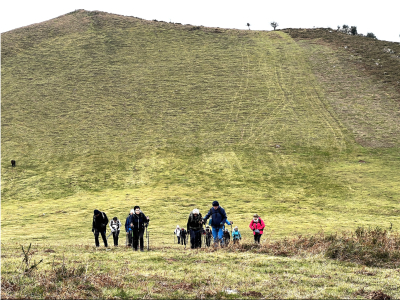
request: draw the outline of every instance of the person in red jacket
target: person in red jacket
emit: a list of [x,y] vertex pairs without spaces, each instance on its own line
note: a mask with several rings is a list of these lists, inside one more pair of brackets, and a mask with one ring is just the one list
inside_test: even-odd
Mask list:
[[263,230],[265,226],[265,224],[263,220],[257,215],[259,214],[254,214],[253,217],[253,219],[250,224],[249,227],[253,230],[254,240],[256,243],[260,243],[260,239],[262,234],[263,234]]

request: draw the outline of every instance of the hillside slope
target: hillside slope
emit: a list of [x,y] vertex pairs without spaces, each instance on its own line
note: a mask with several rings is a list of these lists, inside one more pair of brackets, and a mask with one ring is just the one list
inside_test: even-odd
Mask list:
[[[160,225],[181,223],[192,208],[206,209],[213,199],[219,199],[242,227],[255,210],[268,216],[278,235],[299,231],[332,230],[355,227],[355,218],[361,224],[400,223],[396,206],[399,176],[395,170],[400,166],[398,151],[400,139],[398,106],[399,96],[392,82],[382,83],[370,74],[363,73],[344,59],[343,50],[334,49],[332,44],[294,38],[284,32],[254,32],[174,24],[79,10],[52,20],[2,34],[2,239],[17,239],[26,229],[14,225],[14,218],[21,215],[38,226],[28,237],[39,240],[56,238],[45,228],[65,224],[69,233],[65,240],[90,239],[90,218],[93,208],[99,208],[122,218],[133,205],[140,202],[154,218],[157,234],[163,234]],[[9,162],[13,158],[18,166],[13,170]],[[165,211],[174,214],[166,222]],[[341,73],[357,79],[342,78]],[[359,164],[358,160],[366,160],[369,164]]]

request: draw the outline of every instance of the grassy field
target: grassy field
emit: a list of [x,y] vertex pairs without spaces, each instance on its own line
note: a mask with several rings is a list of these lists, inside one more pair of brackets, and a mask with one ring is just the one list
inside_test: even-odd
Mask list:
[[[251,242],[251,233],[247,228],[253,214],[259,213],[267,225],[265,240],[280,240],[287,236],[313,235],[322,230],[325,234],[378,226],[399,232],[400,157],[399,78],[399,44],[348,36],[327,30],[243,31],[150,21],[98,12],[76,11],[55,19],[2,34],[1,197],[2,291],[27,283],[25,288],[16,288],[15,295],[38,297],[65,293],[71,297],[205,297],[329,298],[369,297],[372,291],[382,290],[393,297],[400,297],[397,267],[371,267],[372,276],[361,275],[362,265],[328,259],[323,252],[283,258],[259,253],[230,250],[189,252],[173,245],[173,231],[177,224],[185,227],[189,212],[196,207],[205,215],[213,200],[218,200],[241,231],[247,244]],[[125,248],[94,250],[91,223],[94,208],[105,211],[110,218],[118,216],[123,222],[133,205],[139,205],[151,219],[150,232],[152,251],[141,257]],[[57,276],[53,260],[69,269],[86,272],[56,281],[49,295],[39,281],[46,277],[18,277],[19,244],[26,246],[33,242],[34,256],[45,260],[38,268],[46,271],[43,276]],[[112,278],[109,285],[94,281],[97,273]],[[86,282],[89,288],[78,289],[78,280]],[[237,289],[238,294],[228,294],[225,289]],[[10,159],[16,159],[17,167],[11,168]],[[221,261],[221,268],[214,269],[216,261]],[[246,278],[251,272],[256,272],[255,278]],[[3,298],[13,295],[4,291]]]

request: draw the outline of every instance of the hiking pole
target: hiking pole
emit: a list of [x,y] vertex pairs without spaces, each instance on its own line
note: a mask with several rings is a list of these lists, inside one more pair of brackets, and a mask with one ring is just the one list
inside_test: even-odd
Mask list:
[[149,235],[147,227],[149,226],[146,226],[146,230],[147,244],[147,249],[149,252]]

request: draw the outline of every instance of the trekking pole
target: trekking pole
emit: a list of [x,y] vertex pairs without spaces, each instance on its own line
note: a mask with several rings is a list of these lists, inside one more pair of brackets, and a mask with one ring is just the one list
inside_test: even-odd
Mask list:
[[174,235],[174,245],[175,243],[175,233]]
[[147,227],[149,226],[146,226],[146,230],[147,244],[147,249],[149,252],[149,233]]

